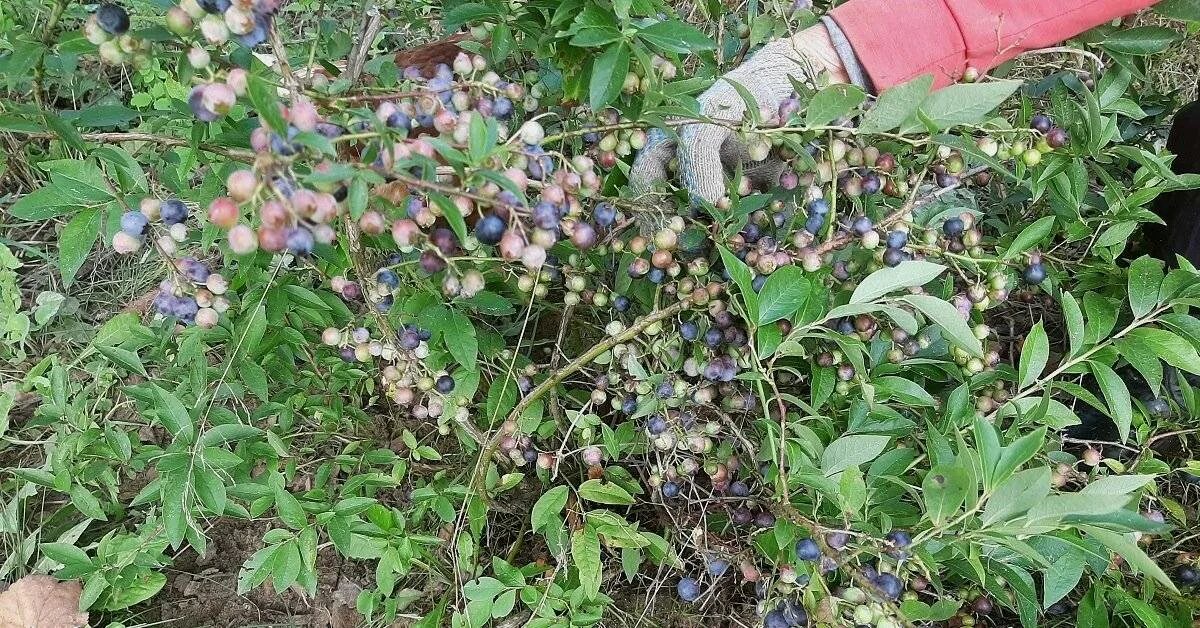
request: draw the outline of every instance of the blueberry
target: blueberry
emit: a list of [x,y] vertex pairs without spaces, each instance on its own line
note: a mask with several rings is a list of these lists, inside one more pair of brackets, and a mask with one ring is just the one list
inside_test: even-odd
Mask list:
[[123,214],[120,221],[121,230],[128,235],[136,237],[143,235],[148,225],[148,220],[145,215],[138,211],[130,211]]
[[694,602],[700,595],[700,588],[696,579],[689,577],[685,577],[680,579],[677,585],[677,593],[680,599],[686,602]]
[[526,463],[533,463],[537,460],[539,455],[536,449],[531,448],[523,451],[522,456]]
[[883,260],[884,264],[889,267],[894,267],[906,260],[907,256],[900,248],[887,248],[884,253]]
[[903,584],[897,576],[889,573],[879,573],[871,580],[876,588],[886,597],[893,600],[898,598],[903,590]]
[[408,350],[412,350],[417,348],[421,342],[420,339],[415,331],[410,329],[404,331],[399,334],[399,341],[401,348]]
[[1070,142],[1069,134],[1065,130],[1055,127],[1050,130],[1046,135],[1046,140],[1048,145],[1053,148],[1060,148]]
[[768,276],[762,275],[756,275],[752,281],[752,289],[756,292],[760,292],[765,285]]
[[388,312],[394,304],[394,297],[390,294],[383,297],[374,304],[377,311],[384,313]]
[[602,202],[597,204],[593,210],[593,217],[596,224],[602,227],[608,227],[615,223],[616,217],[616,208],[610,203],[606,202]]
[[769,612],[764,618],[763,627],[766,628],[791,628],[792,625],[784,615],[783,611],[779,609],[776,609]]
[[663,282],[666,278],[666,274],[664,270],[659,268],[652,268],[647,275],[647,277],[652,283],[659,284]]
[[377,281],[391,288],[395,288],[399,286],[399,278],[394,271],[385,268],[378,271],[376,275]]
[[532,209],[532,219],[535,225],[541,229],[552,230],[558,227],[560,219],[559,211],[552,203],[545,201],[539,201]]
[[775,518],[773,514],[768,511],[761,511],[754,517],[755,524],[762,528],[773,527],[775,523]]
[[707,569],[709,574],[715,577],[720,577],[727,571],[730,566],[730,564],[728,560],[721,558],[714,558],[707,563]]
[[1060,601],[1049,606],[1046,610],[1047,615],[1055,616],[1068,614],[1071,609],[1068,604]]
[[616,295],[613,300],[613,307],[619,312],[624,312],[628,310],[631,304],[630,300],[623,295]]
[[888,248],[899,249],[903,248],[908,243],[908,232],[896,230],[889,232],[886,242]]
[[746,497],[749,495],[750,491],[749,487],[746,482],[738,480],[730,483],[729,488],[729,493],[736,497]]
[[1176,577],[1180,584],[1187,586],[1191,586],[1200,583],[1200,571],[1189,565],[1182,565],[1176,569]]
[[821,550],[819,546],[812,538],[800,540],[796,543],[795,550],[797,559],[804,561],[813,561],[818,560],[821,556]]
[[428,341],[432,336],[431,330],[425,329],[421,329],[417,329],[418,337],[423,341]]
[[622,411],[626,414],[633,414],[637,409],[637,399],[631,396],[625,398],[622,403]]
[[388,116],[386,120],[386,126],[393,128],[398,128],[407,130],[411,128],[412,119],[409,115],[402,111],[395,111]]
[[810,214],[806,221],[804,229],[808,232],[815,235],[819,233],[824,223],[825,219],[825,215],[815,214]]
[[868,216],[860,216],[853,221],[852,226],[852,230],[857,234],[861,236],[873,230],[873,222]]
[[865,175],[862,179],[861,187],[863,192],[867,194],[873,194],[878,192],[882,186],[879,176],[873,172],[872,172]]
[[647,430],[650,434],[657,435],[663,433],[668,427],[666,420],[660,415],[653,415],[647,423]]
[[685,340],[692,341],[698,337],[698,326],[693,322],[690,321],[680,324],[680,334]]
[[674,396],[674,386],[669,381],[665,381],[659,385],[656,391],[659,398],[668,399]]
[[808,206],[808,211],[810,215],[817,215],[824,216],[829,213],[830,208],[829,202],[822,198],[820,199],[816,199],[810,202]]
[[[790,626],[804,626],[808,624],[808,615],[802,604],[798,600],[792,599],[788,599],[781,604],[778,610],[782,611],[784,618],[788,622]],[[806,583],[808,575],[801,575],[797,580],[798,585],[803,579]]]
[[493,104],[492,112],[495,117],[502,120],[509,118],[512,114],[514,109],[512,101],[506,97],[498,97]]
[[1170,406],[1166,400],[1159,398],[1155,398],[1146,402],[1147,411],[1153,416],[1159,418],[1169,418],[1172,413]]
[[843,532],[832,532],[826,535],[826,544],[831,548],[836,550],[844,548],[849,543],[849,535]]
[[478,241],[484,244],[491,245],[497,244],[502,238],[507,225],[504,220],[495,214],[489,213],[480,220],[476,225],[475,234]]
[[1026,267],[1022,274],[1023,280],[1027,283],[1034,285],[1042,283],[1046,277],[1046,272],[1044,266],[1040,264],[1031,264]]
[[958,237],[965,231],[965,224],[961,218],[954,217],[946,220],[943,224],[943,233],[949,237]]
[[314,239],[312,233],[307,228],[298,226],[289,229],[287,233],[286,242],[286,248],[294,254],[305,255],[311,253],[314,243]]
[[715,328],[711,328],[705,333],[704,341],[706,345],[712,348],[716,348],[723,342],[724,336],[720,329]]
[[911,535],[907,531],[901,530],[894,530],[889,532],[886,538],[893,546],[902,549],[908,547],[912,541]]
[[454,389],[455,383],[452,377],[448,375],[440,375],[435,382],[436,389],[443,394],[448,394]]
[[217,14],[222,13],[231,6],[231,0],[198,0],[197,3],[205,12],[212,14]]
[[1031,116],[1030,123],[1030,128],[1034,129],[1040,132],[1045,133],[1049,131],[1053,126],[1053,122],[1050,117],[1042,114]]
[[177,199],[167,199],[161,203],[160,210],[160,216],[164,224],[171,225],[182,222],[187,219],[188,211],[187,206]]
[[678,496],[681,491],[680,487],[677,483],[668,481],[661,486],[661,492],[664,497],[669,498],[674,498]]
[[127,32],[130,24],[128,14],[122,7],[112,4],[103,4],[94,11],[100,28],[111,35],[119,36]]
[[838,331],[847,335],[854,334],[856,331],[853,322],[850,318],[842,318],[838,324]]

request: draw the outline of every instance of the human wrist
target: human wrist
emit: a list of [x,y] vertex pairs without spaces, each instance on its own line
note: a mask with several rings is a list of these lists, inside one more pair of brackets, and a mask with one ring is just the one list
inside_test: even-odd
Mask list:
[[831,81],[837,83],[850,83],[851,79],[825,25],[818,24],[798,32],[787,40],[798,55],[803,55],[808,58],[816,70],[827,72]]

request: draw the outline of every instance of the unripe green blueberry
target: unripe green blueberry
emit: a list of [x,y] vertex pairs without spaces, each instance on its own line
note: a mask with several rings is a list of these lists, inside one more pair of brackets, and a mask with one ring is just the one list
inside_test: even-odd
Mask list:
[[168,30],[177,35],[184,35],[190,33],[194,27],[192,16],[181,6],[170,7],[166,15],[166,23]]

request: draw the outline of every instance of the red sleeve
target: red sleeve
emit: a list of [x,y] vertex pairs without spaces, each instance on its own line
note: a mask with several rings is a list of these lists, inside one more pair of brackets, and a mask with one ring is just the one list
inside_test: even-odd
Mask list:
[[882,90],[923,74],[934,74],[936,88],[957,81],[968,66],[983,72],[1028,50],[1052,46],[1095,26],[1154,4],[1155,0],[850,0],[832,10],[830,14],[844,32],[876,90]]

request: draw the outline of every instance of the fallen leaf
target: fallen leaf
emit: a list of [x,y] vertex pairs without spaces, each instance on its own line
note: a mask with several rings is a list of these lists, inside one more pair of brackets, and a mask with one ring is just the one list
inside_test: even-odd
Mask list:
[[82,587],[77,581],[60,582],[52,577],[44,575],[31,575],[20,579],[0,595],[0,628],[86,628],[89,614],[77,611]]

